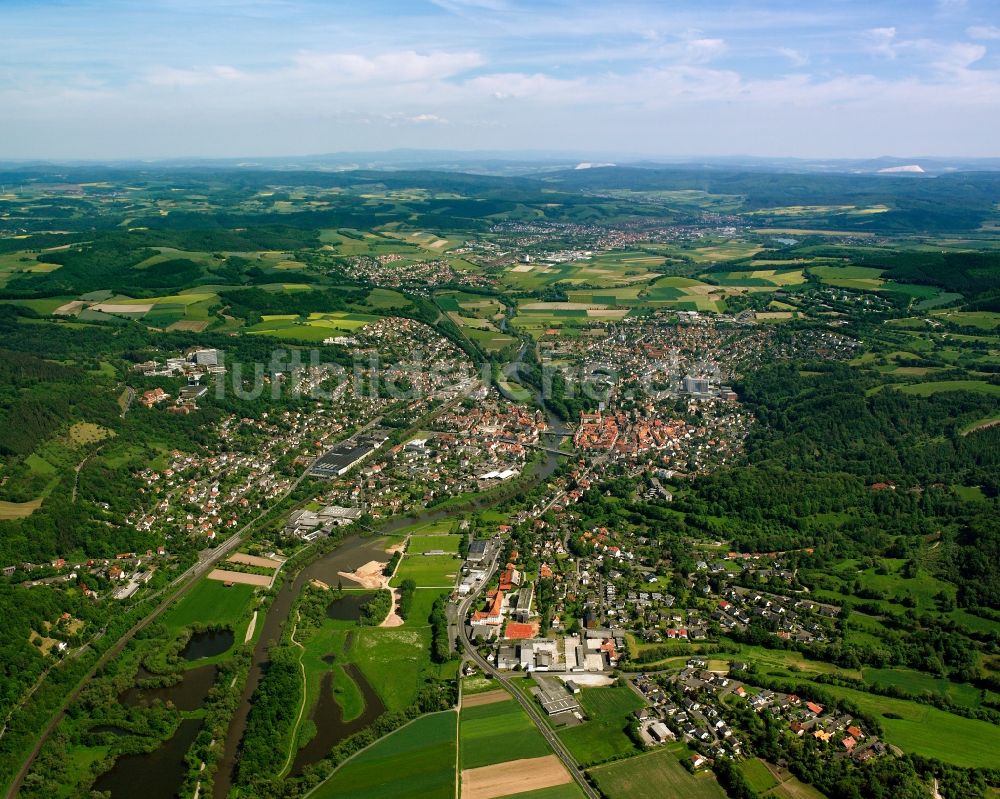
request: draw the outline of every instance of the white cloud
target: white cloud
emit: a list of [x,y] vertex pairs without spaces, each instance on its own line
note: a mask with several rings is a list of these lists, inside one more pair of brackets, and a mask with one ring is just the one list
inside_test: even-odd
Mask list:
[[970,38],[980,40],[1000,40],[1000,26],[990,25],[982,25],[980,26],[971,26],[966,29],[966,33]]
[[879,56],[891,59],[896,57],[896,27],[880,27],[867,30],[864,34],[864,38],[867,50],[872,53]]
[[791,62],[793,66],[800,67],[804,66],[809,63],[809,57],[798,50],[786,47],[781,47],[776,51]]
[[727,46],[724,40],[717,38],[697,38],[686,41],[686,52],[687,60],[693,63],[704,63],[713,60],[726,52]]
[[441,52],[419,53],[412,50],[386,52],[371,57],[355,53],[330,53],[303,51],[293,56],[294,70],[301,78],[337,82],[408,82],[445,79],[481,65],[484,59],[476,52]]
[[168,67],[157,67],[147,73],[144,80],[151,85],[160,86],[186,87],[220,81],[232,81],[246,78],[246,74],[231,66],[223,65],[214,65],[209,67],[185,69],[179,69]]

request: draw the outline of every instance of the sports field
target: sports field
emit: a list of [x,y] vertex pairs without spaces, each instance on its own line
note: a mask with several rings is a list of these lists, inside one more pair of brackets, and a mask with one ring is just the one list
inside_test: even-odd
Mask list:
[[452,710],[423,716],[383,738],[345,763],[311,795],[317,799],[330,799],[346,797],[353,799],[406,799],[417,796],[428,799],[453,799],[455,792],[456,713]]
[[456,576],[461,566],[461,561],[453,555],[424,555],[407,552],[404,556],[390,584],[395,588],[404,580],[408,578],[414,580],[418,587],[451,587],[455,582]]
[[412,555],[420,555],[426,551],[442,550],[449,553],[457,553],[461,542],[461,537],[456,535],[415,535],[410,537],[408,548],[408,553]]

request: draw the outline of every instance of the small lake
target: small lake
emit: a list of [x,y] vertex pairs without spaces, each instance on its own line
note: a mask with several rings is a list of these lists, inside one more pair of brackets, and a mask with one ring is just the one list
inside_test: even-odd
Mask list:
[[355,621],[359,619],[362,606],[372,597],[372,593],[351,591],[344,594],[331,602],[327,608],[327,616],[332,620]]
[[201,719],[186,719],[181,721],[175,734],[151,753],[122,755],[110,770],[99,776],[92,787],[95,792],[110,792],[112,799],[126,799],[140,795],[145,799],[175,799],[187,773],[185,755],[197,736],[202,724]]
[[185,660],[192,661],[220,655],[229,650],[235,640],[233,631],[227,628],[194,633],[180,654]]
[[[135,685],[120,694],[119,701],[128,706],[147,706],[158,700],[166,703],[171,701],[178,710],[193,711],[202,707],[216,678],[217,668],[212,664],[184,671],[181,681],[167,687],[156,687],[146,688]],[[148,672],[144,676],[149,677]]]
[[358,717],[349,721],[344,721],[341,707],[334,698],[332,672],[323,675],[318,700],[310,716],[317,728],[316,735],[298,751],[291,770],[292,775],[299,775],[306,767],[322,760],[335,745],[373,723],[385,710],[382,701],[357,666],[349,663],[343,666],[345,672],[357,684],[364,700],[364,709]]

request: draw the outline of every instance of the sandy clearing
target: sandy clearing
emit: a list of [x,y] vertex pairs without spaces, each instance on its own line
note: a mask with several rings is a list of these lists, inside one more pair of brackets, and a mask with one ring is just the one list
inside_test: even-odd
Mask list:
[[269,576],[244,573],[219,569],[215,569],[207,575],[208,579],[226,582],[231,582],[263,587],[269,586],[272,578]]
[[253,614],[249,624],[246,632],[245,637],[244,643],[249,643],[253,636],[255,629],[258,615],[258,611],[256,609]]
[[533,791],[548,787],[566,784],[573,780],[555,754],[540,758],[523,759],[462,771],[462,799],[490,799]]
[[74,315],[80,311],[84,307],[85,303],[80,300],[67,302],[53,311],[53,315]]
[[404,552],[409,539],[408,535],[403,541],[395,544],[391,545],[385,549],[386,553],[391,555],[397,552]]
[[372,560],[363,565],[353,572],[338,571],[338,575],[353,581],[361,585],[362,587],[374,589],[387,587],[388,579],[384,574],[384,569],[387,563]]
[[511,699],[510,693],[502,689],[498,689],[486,692],[462,696],[462,707],[474,707],[484,705],[492,704]]
[[173,323],[166,328],[168,332],[180,331],[191,332],[202,332],[209,326],[209,320],[180,320]]
[[0,519],[9,519],[26,517],[30,515],[42,505],[42,498],[37,498],[28,502],[18,503],[6,501],[0,501]]
[[264,557],[254,556],[244,553],[236,553],[228,558],[228,562],[259,567],[266,568],[276,569],[281,566],[281,561],[276,560]]
[[571,302],[534,302],[521,305],[520,308],[524,310],[578,310],[601,309],[606,309],[608,305],[593,303]]
[[399,598],[399,593],[398,589],[391,589],[392,601],[392,606],[388,615],[378,626],[384,628],[390,628],[402,626],[404,623],[404,619],[398,615],[396,611],[398,606]]
[[153,308],[153,304],[149,303],[145,304],[127,304],[105,303],[98,303],[90,307],[91,310],[114,314],[115,313],[147,313]]
[[609,686],[614,684],[614,679],[605,675],[599,674],[584,674],[575,673],[560,677],[563,682],[572,681],[578,685],[590,687],[600,687]]

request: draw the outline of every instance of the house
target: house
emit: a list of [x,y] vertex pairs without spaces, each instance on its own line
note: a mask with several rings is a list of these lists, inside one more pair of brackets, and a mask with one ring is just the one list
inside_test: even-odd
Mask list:
[[468,562],[476,564],[481,563],[486,557],[487,544],[486,540],[478,539],[470,542],[467,558]]
[[691,756],[691,762],[694,769],[698,769],[707,763],[707,759],[703,756],[699,754],[696,754]]
[[675,736],[662,721],[657,721],[649,726],[648,731],[651,737],[658,742],[663,742],[669,740],[673,740]]

